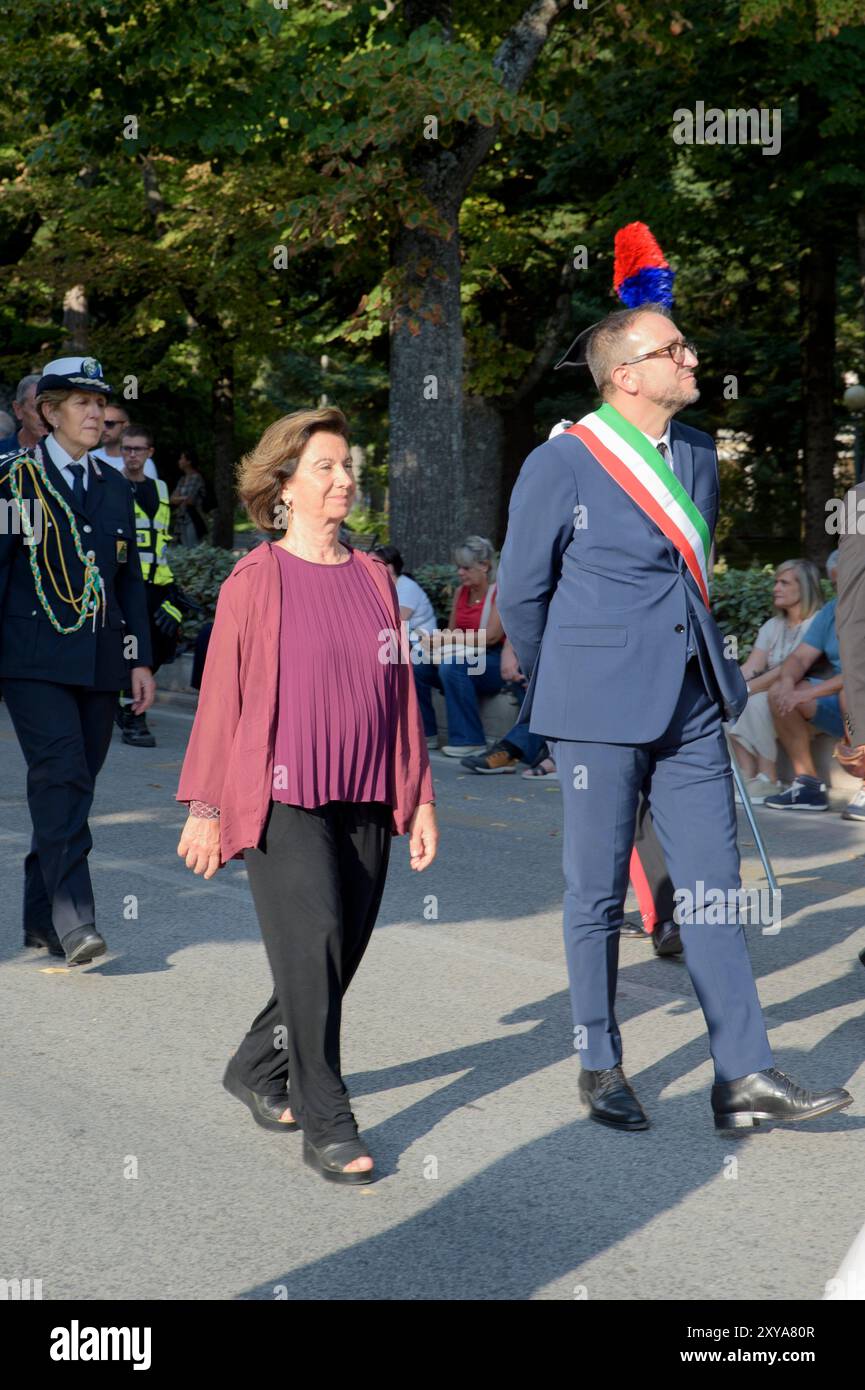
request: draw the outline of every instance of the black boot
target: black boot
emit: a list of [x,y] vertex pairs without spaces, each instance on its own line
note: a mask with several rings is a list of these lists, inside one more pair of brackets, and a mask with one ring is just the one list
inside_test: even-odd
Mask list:
[[149,748],[157,746],[155,738],[149,729],[144,714],[136,714],[131,711],[124,712],[125,722],[123,727],[122,738],[123,742],[132,746]]

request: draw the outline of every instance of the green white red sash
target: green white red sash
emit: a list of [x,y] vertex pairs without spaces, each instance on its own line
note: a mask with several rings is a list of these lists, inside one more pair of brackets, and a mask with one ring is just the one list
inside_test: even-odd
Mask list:
[[608,474],[649,517],[681,554],[709,609],[708,563],[711,541],[705,519],[675,474],[646,436],[609,404],[605,403],[595,412],[589,413],[566,431],[580,439]]

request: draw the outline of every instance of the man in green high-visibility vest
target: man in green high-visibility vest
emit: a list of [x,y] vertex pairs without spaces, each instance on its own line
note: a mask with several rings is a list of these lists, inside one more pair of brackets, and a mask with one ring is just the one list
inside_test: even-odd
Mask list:
[[[128,424],[121,434],[121,450],[124,463],[123,474],[132,490],[138,554],[146,587],[154,674],[162,665],[174,661],[182,618],[178,592],[171,569],[165,558],[165,550],[170,538],[171,516],[168,488],[163,480],[146,477],[145,464],[153,447],[153,437],[149,430],[137,424]],[[133,709],[131,690],[122,692],[116,716],[125,743],[139,747],[155,747],[156,741],[147,724],[145,712]]]

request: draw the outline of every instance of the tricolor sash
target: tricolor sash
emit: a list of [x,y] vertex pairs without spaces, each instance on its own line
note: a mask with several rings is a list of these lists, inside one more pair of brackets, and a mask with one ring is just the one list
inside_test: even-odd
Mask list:
[[628,421],[611,405],[604,403],[598,411],[590,413],[564,431],[578,437],[608,474],[659,528],[682,556],[708,609],[708,562],[711,540],[705,519],[673,471],[643,433]]

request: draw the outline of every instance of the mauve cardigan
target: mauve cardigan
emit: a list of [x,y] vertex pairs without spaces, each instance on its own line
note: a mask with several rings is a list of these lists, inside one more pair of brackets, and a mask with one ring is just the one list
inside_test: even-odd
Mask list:
[[[279,563],[270,542],[264,542],[239,561],[221,587],[201,685],[198,706],[181,773],[176,799],[183,802],[200,801],[219,808],[221,864],[258,845],[271,802],[277,709],[281,594]],[[378,558],[356,549],[354,559],[368,569],[393,616],[393,630],[399,633],[403,659],[399,664],[399,699],[391,774],[392,834],[405,834],[417,805],[434,802],[433,782],[404,626],[400,619],[396,591],[385,563]]]

